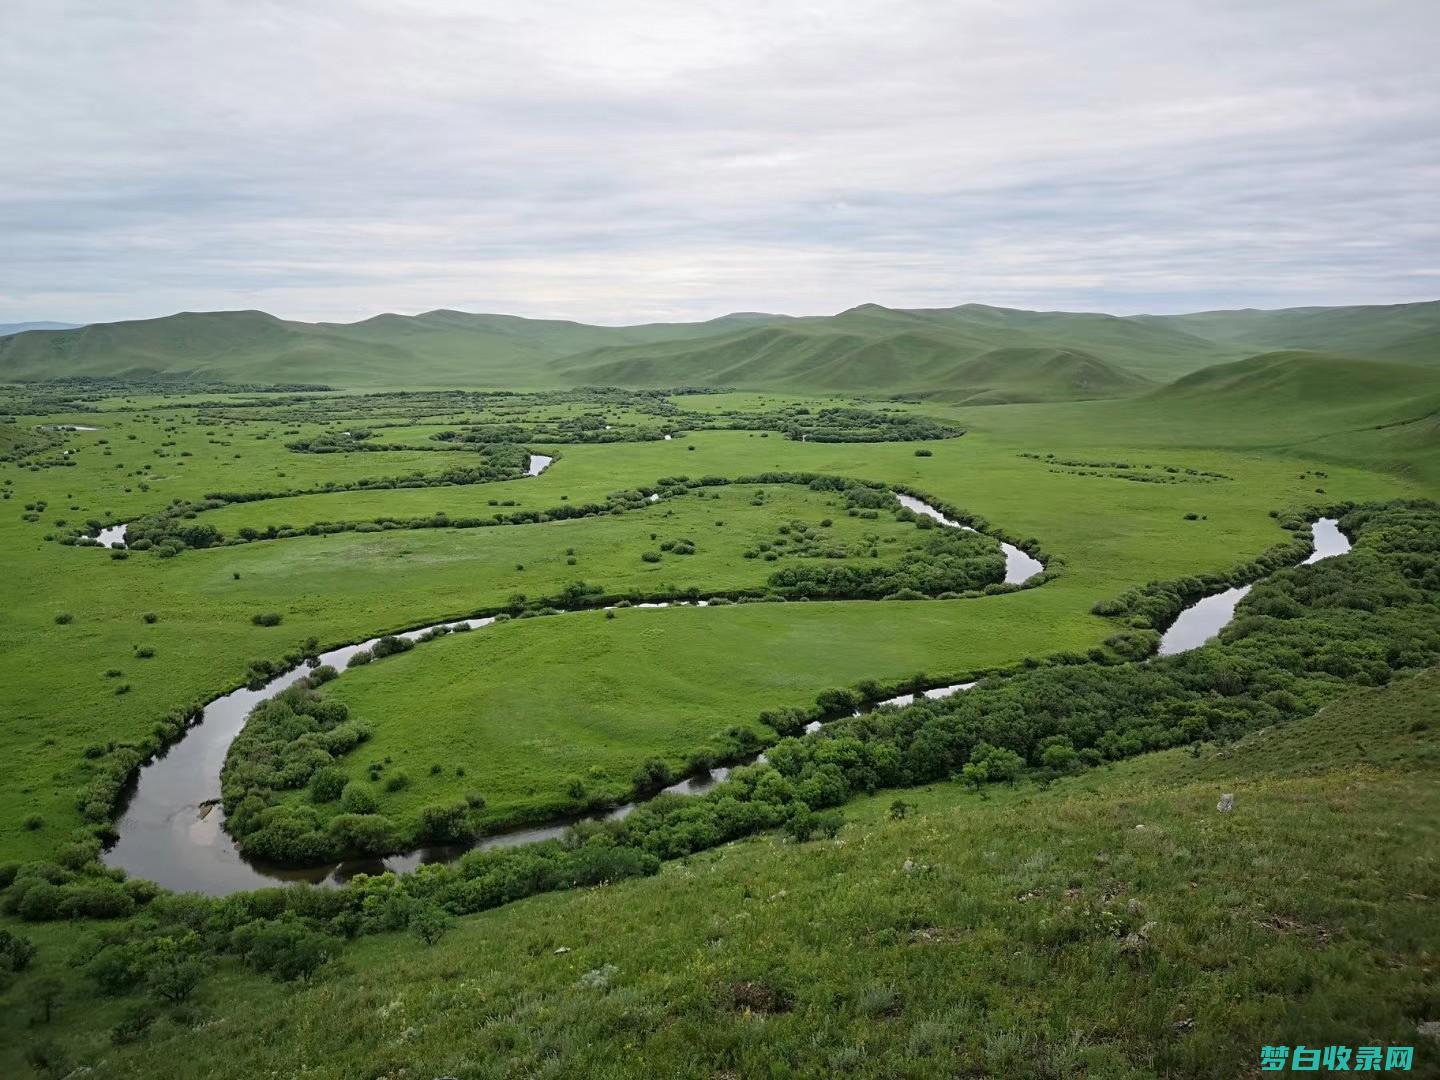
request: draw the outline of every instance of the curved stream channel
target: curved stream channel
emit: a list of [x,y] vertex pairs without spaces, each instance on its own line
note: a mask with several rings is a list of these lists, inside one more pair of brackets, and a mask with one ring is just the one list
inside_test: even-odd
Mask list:
[[[223,827],[224,811],[219,802],[221,770],[229,747],[254,706],[304,677],[309,669],[303,665],[254,690],[241,688],[206,704],[202,721],[141,771],[136,787],[115,827],[119,838],[102,856],[105,863],[173,890],[220,895],[296,882],[340,886],[357,873],[406,872],[426,863],[448,862],[471,850],[512,846],[560,837],[578,820],[618,820],[631,812],[639,803],[631,803],[603,812],[483,837],[472,844],[426,847],[405,854],[302,868],[280,867],[245,859]],[[1204,598],[1183,613],[1162,641],[1161,653],[1184,652],[1216,636],[1250,586]],[[1314,524],[1315,552],[1306,562],[1349,551],[1349,544],[1332,519],[1321,519]],[[1001,544],[1006,557],[1006,583],[1020,584],[1044,569],[1041,563],[1011,545]],[[701,795],[727,778],[731,768],[719,767],[704,775],[690,777],[663,789],[663,794]],[[895,697],[877,705],[908,705],[920,698],[941,698],[972,688],[973,681]],[[379,640],[373,639],[324,652],[317,659],[343,673],[350,657]],[[966,528],[920,500],[900,494],[902,505],[951,527]],[[495,622],[489,617],[448,622],[442,625],[477,629]],[[550,460],[532,458],[530,475],[538,475]],[[422,627],[395,636],[416,639],[433,627]],[[645,609],[670,606],[658,603],[636,605]],[[805,731],[812,734],[822,725],[814,721]]]

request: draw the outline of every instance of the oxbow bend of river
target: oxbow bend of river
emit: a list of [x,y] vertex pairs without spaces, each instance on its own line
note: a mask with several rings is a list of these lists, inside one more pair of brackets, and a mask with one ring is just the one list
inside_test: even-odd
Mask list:
[[[310,668],[303,666],[276,677],[259,689],[239,689],[206,705],[203,720],[156,760],[146,765],[116,827],[118,839],[103,855],[105,863],[173,890],[220,895],[296,882],[338,887],[358,873],[407,872],[423,864],[452,861],[471,850],[513,846],[557,838],[579,820],[619,820],[634,811],[636,801],[599,813],[559,819],[547,824],[479,838],[471,844],[424,847],[402,854],[301,868],[274,866],[244,858],[224,828],[224,812],[219,803],[220,774],[229,747],[255,705],[305,677]],[[1205,597],[1184,610],[1161,639],[1161,656],[1197,648],[1220,633],[1251,585]],[[1305,564],[1348,552],[1350,544],[1333,519],[1323,518],[1311,524],[1315,547]],[[1015,547],[1004,543],[1007,583],[1020,584],[1044,570],[1042,563]],[[695,795],[708,791],[730,776],[729,766],[681,780],[662,790],[664,794]],[[871,707],[908,705],[921,697],[936,699],[971,689],[973,681],[897,696]],[[317,659],[343,673],[351,656],[377,642],[377,638],[324,652]],[[950,527],[968,529],[915,497],[898,495],[904,506]],[[477,629],[493,624],[493,616],[436,624]],[[538,456],[531,457],[531,475],[538,475],[552,460]],[[396,635],[415,640],[436,627],[427,626]],[[640,608],[666,608],[667,603],[639,604]],[[805,731],[811,735],[822,726],[814,721]],[[751,761],[765,761],[763,752]]]

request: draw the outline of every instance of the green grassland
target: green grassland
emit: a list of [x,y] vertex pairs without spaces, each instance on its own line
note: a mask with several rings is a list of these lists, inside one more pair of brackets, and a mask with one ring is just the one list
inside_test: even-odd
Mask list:
[[[604,627],[613,655],[628,655],[625,691],[605,708],[635,707],[653,733],[630,744],[635,758],[676,754],[690,737],[704,745],[725,694],[743,704],[731,722],[749,722],[756,705],[780,706],[865,677],[942,676],[1097,644],[1113,630],[1088,609],[1136,583],[1228,569],[1283,538],[1269,511],[1319,501],[1359,501],[1435,491],[1426,479],[1351,466],[1318,465],[1226,405],[1186,424],[1157,417],[1151,404],[1096,403],[955,409],[970,430],[964,437],[926,444],[933,456],[916,457],[914,444],[799,443],[755,432],[701,431],[676,441],[550,447],[560,459],[541,477],[486,485],[317,495],[236,505],[200,515],[228,532],[243,526],[431,513],[485,513],[493,497],[534,509],[599,498],[618,488],[679,474],[736,476],[780,468],[906,484],[983,516],[1017,536],[1037,538],[1062,574],[1038,590],[977,601],[788,605],[783,613],[753,608],[627,616]],[[34,472],[6,465],[12,497],[1,505],[0,534],[15,567],[0,642],[14,675],[3,687],[5,753],[0,798],[0,849],[29,857],[47,853],[79,821],[74,792],[87,781],[82,749],[97,741],[140,737],[174,705],[206,699],[243,683],[252,660],[276,660],[312,637],[327,647],[502,604],[515,592],[544,597],[579,579],[616,591],[657,585],[714,590],[760,581],[760,566],[739,558],[741,544],[710,539],[745,525],[727,508],[724,529],[665,505],[614,517],[473,530],[428,530],[307,537],[185,553],[169,561],[142,553],[120,563],[93,549],[63,547],[42,539],[55,519],[123,521],[210,490],[297,488],[417,470],[432,475],[466,454],[424,452],[298,454],[284,449],[285,430],[308,434],[334,425],[234,421],[199,427],[188,409],[106,414],[105,431],[66,434],[75,466]],[[709,706],[686,719],[654,707],[666,684],[640,642],[653,624],[665,626],[666,647],[698,659],[711,635],[721,635],[723,661],[696,663],[693,676]],[[466,724],[504,724],[517,734],[552,723],[558,705],[531,693],[523,667],[485,666],[473,684],[474,701],[506,702],[501,718],[466,716]],[[1195,468],[1232,479],[1151,484],[1054,468],[1021,453],[1068,452],[1076,447],[1090,460]],[[697,555],[645,565],[638,556],[674,522],[698,543]],[[397,660],[399,692],[419,701],[428,665],[419,654]],[[585,687],[609,672],[605,658],[568,664],[566,677]],[[506,651],[529,630],[503,626],[473,647]],[[777,687],[771,641],[779,634],[793,654]],[[20,418],[20,425],[87,421],[79,414]],[[251,616],[275,610],[285,618],[279,627],[254,627]],[[382,727],[388,702],[354,706]],[[23,505],[46,499],[39,523],[22,521]],[[21,827],[32,810],[47,821],[40,831]],[[443,713],[467,707],[462,693]]]
[[[84,522],[126,523],[214,492],[306,492],[194,511],[222,533],[447,514],[450,519],[581,506],[674,476],[740,478],[769,471],[846,477],[923,492],[1042,550],[1052,577],[1021,592],[947,600],[837,600],[578,612],[502,622],[347,671],[324,690],[374,733],[339,766],[359,783],[374,760],[412,780],[402,791],[374,785],[381,812],[406,827],[422,808],[480,792],[491,825],[628,795],[637,767],[656,756],[681,769],[738,725],[769,737],[758,714],[866,680],[948,682],[1066,652],[1082,658],[1118,629],[1091,608],[1140,584],[1228,571],[1289,538],[1275,512],[1440,494],[1440,377],[1421,366],[1292,351],[1248,357],[1243,350],[1166,386],[1130,381],[1122,399],[999,404],[932,379],[923,401],[781,391],[659,395],[556,391],[538,395],[163,392],[41,387],[14,389],[0,427],[0,543],[6,552],[0,642],[0,863],[56,858],[83,824],[77,796],[95,777],[91,750],[146,737],[169,710],[244,685],[255,664],[561,593],[581,581],[617,597],[762,589],[773,571],[820,557],[746,558],[800,520],[857,563],[890,562],[926,535],[906,519],[851,517],[838,494],[781,482],[700,488],[631,510],[537,523],[334,532],[125,557],[56,540]],[[984,798],[952,782],[850,802],[837,842],[792,843],[769,834],[666,864],[656,877],[535,898],[462,920],[433,948],[396,933],[362,938],[298,990],[247,974],[231,959],[136,1043],[108,1036],[134,1002],[101,996],[65,962],[70,948],[104,926],[0,920],[41,946],[34,975],[0,975],[0,1075],[23,1075],[51,1043],[50,1076],[105,1059],[96,1075],[507,1075],[1244,1076],[1264,1042],[1416,1042],[1414,1023],[1440,1016],[1429,956],[1434,953],[1436,714],[1440,677],[1432,672],[1230,744],[1144,755],[1043,785],[990,785]],[[431,437],[464,425],[569,423],[598,417],[620,429],[675,420],[676,439],[601,443],[525,437],[523,449],[556,457],[540,477],[435,486],[324,490],[381,478],[433,477],[488,458]],[[910,442],[798,442],[780,429],[797,407],[887,410],[952,423],[963,435]],[[843,333],[885,336],[907,321],[969,334],[1058,334],[1056,316],[970,308],[925,314],[858,309],[841,317]],[[1142,321],[1080,316],[1074,349],[1155,348],[1145,380],[1198,364],[1205,340]],[[362,426],[383,449],[308,453],[287,447]],[[700,430],[693,421],[773,413],[776,430]],[[506,326],[510,334],[576,342],[582,330]],[[37,980],[58,980],[52,1020],[37,1015]],[[617,348],[651,350],[671,329],[651,328]],[[920,809],[901,821],[886,812],[897,794]],[[1240,796],[1233,816],[1214,812],[1220,791]],[[40,431],[41,427],[93,423],[102,431]],[[748,319],[706,333],[757,332]],[[94,345],[100,368],[120,354]],[[410,327],[386,327],[396,349]],[[684,538],[693,555],[660,550]]]
[[[1226,746],[1152,754],[1042,788],[1026,782],[982,798],[952,782],[901,793],[913,810],[899,821],[888,812],[894,792],[852,802],[838,837],[799,845],[766,835],[666,865],[657,877],[530,899],[461,921],[433,947],[396,933],[360,940],[311,983],[287,987],[226,964],[185,1005],[161,1012],[142,1040],[114,1044],[108,1034],[135,1006],[96,994],[65,961],[80,942],[64,924],[26,926],[39,947],[33,979],[56,979],[51,1021],[35,999],[12,999],[0,1015],[0,1071],[21,1076],[25,1051],[41,1047],[62,1074],[74,1064],[104,1060],[97,1076],[312,1076],[783,1076],[1232,1077],[1256,1073],[1261,1045],[1417,1045],[1414,1075],[1436,1076],[1437,1052],[1414,1028],[1438,1007],[1429,957],[1440,945],[1430,906],[1440,884],[1436,860],[1440,755],[1435,723],[1440,675],[1433,671],[1382,690],[1361,691],[1315,715]],[[1215,812],[1219,794],[1237,795],[1233,814]]]
[[[1051,650],[1051,627],[1041,613],[1017,609],[1009,597],[1006,622],[989,627],[994,616],[965,618],[960,607],[994,605],[1000,598],[978,601],[753,605],[716,609],[620,610],[614,620],[597,613],[508,624],[446,639],[345,675],[330,692],[375,732],[370,740],[341,763],[349,777],[363,782],[370,761],[390,761],[373,788],[383,814],[409,827],[422,807],[452,802],[475,790],[487,798],[486,819],[495,822],[570,812],[590,798],[626,799],[637,767],[651,758],[663,758],[678,775],[699,751],[719,752],[723,731],[737,724],[770,734],[756,719],[761,710],[808,706],[822,689],[853,683],[856,671],[888,683],[921,673],[942,683]],[[413,782],[399,793],[387,793],[382,782],[399,770]],[[585,786],[583,797],[567,793],[576,778]]]

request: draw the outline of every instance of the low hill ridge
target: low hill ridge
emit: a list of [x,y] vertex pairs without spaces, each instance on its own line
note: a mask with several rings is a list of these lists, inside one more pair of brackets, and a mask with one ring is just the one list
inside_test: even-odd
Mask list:
[[955,400],[1040,401],[1127,395],[1217,364],[1293,348],[1440,369],[1440,302],[1384,306],[1202,312],[1191,315],[1124,317],[1100,313],[1021,310],[974,303],[944,308],[899,309],[866,302],[833,315],[797,317],[738,311],[702,322],[609,326],[442,308],[411,315],[388,312],[351,323],[286,320],[259,310],[184,312],[158,318],[94,324],[70,329],[28,329],[0,337],[0,382],[69,376],[158,377],[225,382],[320,382],[344,386],[486,386],[519,388],[611,383],[635,387],[726,386],[763,390],[928,394]]

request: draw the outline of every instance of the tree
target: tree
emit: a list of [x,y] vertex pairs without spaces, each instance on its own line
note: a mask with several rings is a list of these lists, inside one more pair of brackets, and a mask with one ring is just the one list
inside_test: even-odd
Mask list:
[[437,905],[429,904],[417,908],[411,915],[409,925],[412,932],[428,946],[437,943],[450,928],[452,922],[447,913]]
[[987,763],[970,761],[966,763],[961,770],[963,780],[966,785],[983,795],[982,788],[990,779]]
[[964,783],[985,797],[983,786],[989,783],[1004,781],[1013,784],[1024,765],[1024,759],[1013,751],[981,741],[970,752],[969,759],[961,769],[961,776]]
[[1073,747],[1061,744],[1052,744],[1044,749],[1041,756],[1041,766],[1058,774],[1071,772],[1075,768],[1078,762],[1078,755]]
[[1004,747],[997,747],[982,741],[976,745],[970,756],[971,761],[985,765],[988,780],[992,782],[1006,782],[1012,785],[1025,765],[1024,759],[1017,753]]
[[785,824],[786,831],[795,842],[802,843],[810,840],[820,825],[814,812],[804,803],[796,802]]
[[319,967],[330,959],[335,950],[335,943],[330,937],[310,930],[292,916],[274,920],[255,920],[238,927],[231,935],[231,946],[252,969],[270,974],[279,981],[307,980]]
[[50,1024],[56,1006],[64,994],[64,984],[59,978],[52,976],[45,976],[36,980],[30,988],[30,994],[40,1007],[42,1016],[42,1023]]
[[174,1004],[182,1002],[191,995],[207,973],[206,966],[196,957],[171,957],[158,962],[149,972],[146,978],[147,989],[156,997]]

